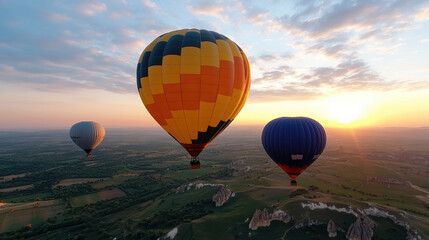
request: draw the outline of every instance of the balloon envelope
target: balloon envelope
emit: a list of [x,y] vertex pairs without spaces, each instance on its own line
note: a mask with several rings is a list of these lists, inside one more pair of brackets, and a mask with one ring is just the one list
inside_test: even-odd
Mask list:
[[81,148],[90,156],[89,153],[99,145],[102,141],[105,135],[105,131],[104,127],[100,124],[95,122],[89,122],[81,122],[77,123],[71,127],[70,132],[70,137],[76,145],[77,145]]
[[326,134],[321,124],[311,118],[303,117],[282,117],[270,121],[264,128],[262,135],[262,141],[264,149],[274,162],[276,162],[293,180],[315,161],[324,150],[326,143]]
[[231,40],[224,36],[212,31],[192,29],[183,29],[161,35],[148,45],[141,55],[137,67],[137,85],[140,96],[146,108],[159,125],[186,149],[192,157],[197,157],[204,148],[233,121],[244,105],[246,101],[250,86],[250,70],[247,58],[241,48]]

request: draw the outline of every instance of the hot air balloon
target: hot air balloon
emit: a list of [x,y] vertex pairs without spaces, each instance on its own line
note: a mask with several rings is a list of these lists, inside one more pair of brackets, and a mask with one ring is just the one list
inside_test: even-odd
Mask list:
[[262,143],[265,150],[272,160],[292,178],[291,184],[296,185],[296,178],[318,158],[325,148],[326,142],[326,134],[321,124],[311,118],[303,117],[281,117],[271,121],[264,127],[262,135]]
[[163,34],[157,38],[145,48],[139,59],[137,67],[137,87],[143,103],[148,111],[161,127],[186,149],[191,156],[191,168],[196,169],[201,167],[198,156],[202,150],[232,122],[246,102],[250,86],[250,70],[248,60],[242,49],[235,42],[220,34],[212,31],[192,29],[184,29]]
[[87,153],[87,157],[93,156],[89,153],[93,150],[101,143],[105,135],[105,131],[104,127],[100,124],[96,122],[87,121],[83,121],[75,124],[71,127],[70,132],[70,137],[76,145],[83,149]]

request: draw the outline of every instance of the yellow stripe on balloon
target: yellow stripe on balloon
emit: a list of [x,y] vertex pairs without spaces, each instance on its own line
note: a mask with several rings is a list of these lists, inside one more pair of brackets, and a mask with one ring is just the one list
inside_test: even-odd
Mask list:
[[198,123],[199,125],[198,118],[198,110],[184,110],[189,135],[192,141],[198,139]]
[[208,128],[211,118],[213,114],[214,106],[215,108],[215,103],[200,101],[199,118],[199,124],[198,131],[201,132],[206,132]]
[[183,47],[181,53],[181,62],[180,69],[181,69],[180,73],[183,74],[200,74],[201,70],[201,57],[200,59],[201,54],[201,50],[200,48],[192,47]]
[[179,129],[184,139],[183,141],[185,141],[182,143],[191,144],[192,142],[188,132],[187,127],[183,127],[183,126],[187,126],[185,118],[185,115],[183,110],[179,110],[181,111],[171,111],[173,118],[176,122],[178,126],[182,126]]
[[180,83],[180,76],[181,60],[181,56],[175,55],[168,55],[163,57],[162,66],[163,82],[164,84],[175,83]]
[[205,42],[201,42],[201,65],[219,67],[219,50],[217,45],[212,42],[204,41]]
[[215,106],[213,114],[209,124],[209,126],[214,127],[216,127],[221,120],[228,106],[231,97],[222,95],[218,95],[217,97]]
[[156,101],[154,101],[152,93],[149,82],[149,78],[147,77],[143,77],[145,78],[140,78],[142,79],[141,84],[142,82],[142,87],[140,90],[141,94],[145,97],[141,99],[143,100],[145,105],[153,104]]
[[164,93],[163,87],[162,78],[162,66],[160,65],[153,65],[148,68],[149,84],[152,95]]
[[242,58],[240,51],[235,43],[233,42],[229,39],[226,40],[226,41],[228,44],[231,50],[234,57],[237,57]]
[[231,119],[231,115],[232,116],[234,111],[237,107],[238,103],[240,102],[241,98],[243,95],[243,91],[239,89],[233,89],[233,93],[227,109],[223,117],[222,116],[222,121],[226,122],[227,120]]
[[229,61],[234,62],[233,57],[233,55],[231,49],[229,45],[225,40],[217,39],[216,41],[218,46],[219,52],[219,59],[221,60],[225,60]]
[[170,119],[166,119],[167,124],[171,130],[171,132],[170,134],[175,137],[178,141],[185,141],[185,139],[182,135],[182,134],[177,126],[177,124],[174,118],[174,117]]

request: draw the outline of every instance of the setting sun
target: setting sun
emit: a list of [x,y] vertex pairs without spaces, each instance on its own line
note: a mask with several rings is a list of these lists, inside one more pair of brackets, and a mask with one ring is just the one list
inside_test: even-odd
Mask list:
[[339,103],[341,104],[336,104],[331,106],[330,111],[330,117],[336,121],[343,124],[348,124],[360,118],[361,116],[361,107],[357,104],[343,104]]

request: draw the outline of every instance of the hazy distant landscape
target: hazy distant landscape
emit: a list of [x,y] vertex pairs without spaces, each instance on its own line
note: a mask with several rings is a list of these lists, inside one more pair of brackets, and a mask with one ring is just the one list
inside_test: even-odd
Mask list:
[[[262,127],[248,128],[231,127],[216,139],[200,156],[202,168],[198,170],[190,170],[187,152],[161,129],[106,129],[106,138],[93,153],[94,157],[86,159],[84,152],[74,145],[68,135],[68,130],[28,132],[0,132],[0,239],[152,239],[174,237],[174,239],[329,239],[328,223],[334,222],[336,231],[336,239],[344,239],[353,224],[366,224],[372,229],[373,239],[404,239],[411,236],[429,240],[429,128],[379,128],[354,130],[346,129],[327,129],[328,143],[322,156],[298,178],[298,186],[290,186],[288,176],[267,156],[262,147],[260,137]],[[264,210],[273,216],[276,211],[282,210],[288,219],[268,221],[269,226],[261,226],[267,223],[256,222],[255,212]],[[229,189],[232,195],[222,206],[216,206],[212,197],[222,189]],[[250,224],[257,229],[252,230]]]

